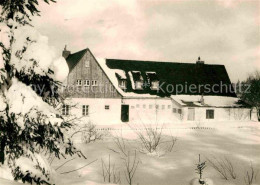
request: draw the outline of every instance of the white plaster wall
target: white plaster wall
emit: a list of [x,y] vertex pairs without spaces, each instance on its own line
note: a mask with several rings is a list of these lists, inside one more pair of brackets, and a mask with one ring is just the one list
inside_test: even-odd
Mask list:
[[[227,120],[234,121],[246,121],[250,120],[250,109],[244,108],[223,108],[205,107],[195,107],[195,121],[198,122],[203,122],[222,121],[229,121]],[[214,110],[214,119],[206,119],[206,110],[209,110],[207,109]],[[186,108],[183,108],[183,119],[184,121],[188,121],[188,107],[184,107]]]
[[[187,119],[188,117],[188,107],[181,108],[178,104],[172,102],[172,100],[167,98],[163,99],[122,99],[113,99],[91,98],[74,98],[70,100],[72,106],[70,112],[70,114],[80,118],[80,124],[84,124],[90,121],[95,124],[100,125],[105,125],[118,124],[122,123],[121,120],[121,105],[124,104],[129,105],[129,123],[146,124],[168,123],[189,122]],[[232,108],[217,108],[195,107],[195,122],[227,121],[227,120],[234,121],[246,121],[250,120],[250,109]],[[206,109],[214,109],[214,119],[206,119]],[[82,105],[89,105],[89,116],[82,116]],[[173,108],[182,109],[182,114],[173,113]],[[110,109],[108,110],[105,109],[105,105],[109,105]],[[156,104],[160,108],[156,109]],[[152,108],[148,107],[152,104]]]
[[[70,102],[71,107],[70,114],[70,115],[75,116],[76,116],[81,119],[82,124],[86,123],[90,121],[95,124],[100,125],[104,125],[117,124],[121,123],[121,99],[112,99],[92,98],[72,98]],[[82,116],[82,105],[89,105],[89,116]],[[105,105],[109,105],[109,110],[105,110]]]
[[[177,121],[180,121],[180,114],[176,113],[173,113],[172,109],[175,108],[179,108],[177,105],[172,103],[171,99],[166,98],[164,99],[125,99],[124,98],[123,103],[129,105],[129,121],[130,123],[134,123],[143,124],[141,123],[147,124],[168,123],[173,123]],[[150,108],[150,105],[152,105],[152,108]],[[156,106],[158,106],[157,110]]]

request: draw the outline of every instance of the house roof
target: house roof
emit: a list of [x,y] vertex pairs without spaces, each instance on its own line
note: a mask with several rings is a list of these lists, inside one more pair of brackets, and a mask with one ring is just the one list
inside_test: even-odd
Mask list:
[[[201,64],[191,63],[162,62],[152,61],[129,60],[113,59],[106,59],[106,67],[110,70],[120,70],[124,71],[127,76],[127,87],[124,93],[144,94],[157,95],[155,96],[167,97],[178,94],[195,95],[202,95],[222,96],[237,97],[233,90],[230,80],[224,65]],[[161,87],[159,91],[151,90],[150,87],[146,87],[144,86],[143,90],[135,90],[132,85],[133,81],[129,75],[129,72],[134,72],[139,70],[145,85],[146,84],[150,84],[148,82],[149,75],[146,73],[154,73],[158,79]],[[212,89],[208,92],[206,88],[207,87],[214,87],[214,92]],[[198,90],[190,89],[191,86],[195,86]],[[220,88],[221,84],[224,88]],[[179,91],[181,87],[183,90]],[[218,86],[214,85],[217,84]]]
[[86,52],[88,49],[84,49],[82,50],[77,52],[69,55],[66,59],[67,63],[69,67],[69,71],[73,71],[72,70],[80,60]]
[[171,98],[180,105],[184,107],[230,107],[235,108],[246,107],[250,107],[249,105],[241,101],[239,98],[235,97],[217,96],[203,96],[203,97],[199,95],[172,95]]

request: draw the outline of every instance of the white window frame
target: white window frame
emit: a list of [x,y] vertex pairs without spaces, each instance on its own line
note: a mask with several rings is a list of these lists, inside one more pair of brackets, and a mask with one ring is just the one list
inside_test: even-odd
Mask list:
[[139,90],[143,89],[143,81],[136,81],[135,83],[135,87],[138,91]]
[[98,84],[97,80],[92,80],[91,82],[91,86],[98,86]]
[[90,80],[84,80],[84,86],[90,86]]
[[123,89],[126,89],[126,80],[120,80],[119,86]]
[[70,108],[69,105],[64,104],[63,106],[62,104],[62,115],[67,116],[68,116],[70,112]]
[[89,105],[82,105],[82,115],[85,116],[89,116]]
[[159,81],[152,81],[151,84],[150,88],[153,90],[158,90],[159,88]]
[[77,82],[77,86],[82,86],[82,80],[81,79],[77,79],[76,84]]

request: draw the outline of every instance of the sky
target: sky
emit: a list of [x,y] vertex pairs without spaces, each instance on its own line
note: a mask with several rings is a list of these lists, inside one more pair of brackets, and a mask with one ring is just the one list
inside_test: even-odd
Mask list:
[[221,64],[225,65],[232,82],[239,80],[244,80],[250,74],[257,70],[260,70],[260,0],[145,0],[57,0],[57,3],[49,5],[42,3],[40,5],[41,16],[34,19],[33,23],[36,29],[49,38],[49,42],[53,47],[57,55],[61,55],[64,46],[73,53],[88,47],[96,57],[123,59],[146,60],[191,63],[195,63],[199,55],[206,64]]

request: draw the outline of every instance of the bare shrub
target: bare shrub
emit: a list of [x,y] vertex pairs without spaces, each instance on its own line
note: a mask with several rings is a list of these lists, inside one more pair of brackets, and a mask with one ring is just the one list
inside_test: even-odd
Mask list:
[[141,129],[137,129],[131,128],[136,131],[134,132],[136,133],[141,144],[141,148],[140,152],[145,153],[156,153],[158,154],[161,149],[163,153],[170,152],[171,152],[177,140],[175,137],[171,136],[169,141],[162,133],[164,124],[159,126],[157,124],[153,129],[153,126],[149,125],[148,126],[144,124],[143,124]]
[[[136,170],[139,164],[139,160],[137,158],[137,153],[135,149],[133,152],[133,147],[129,146],[129,142],[128,144],[126,144],[126,140],[122,137],[116,137],[115,136],[114,141],[116,145],[116,149],[112,149],[112,148],[109,149],[119,155],[121,160],[123,161],[124,171],[125,178],[128,184],[131,185],[133,184],[133,180],[135,175]],[[134,151],[134,155],[133,153]]]
[[251,161],[250,169],[246,171],[246,173],[244,177],[245,184],[248,185],[252,185],[255,181],[256,183],[257,175],[258,171],[255,170],[252,164],[252,163]]
[[103,138],[103,134],[96,129],[96,125],[95,125],[90,122],[88,122],[88,123],[81,127],[71,135],[71,138],[76,135],[76,134],[81,133],[81,138],[82,142],[87,143],[95,142],[97,140],[102,140]]
[[133,157],[132,155],[131,157],[129,150],[127,156],[127,157],[122,160],[124,160],[124,164],[125,170],[124,172],[126,180],[129,185],[132,185],[133,184],[133,180],[136,172],[136,170],[139,164],[139,160],[137,159],[137,155],[135,150]]
[[236,175],[233,165],[231,161],[225,157],[225,159],[223,161],[224,164],[226,169],[231,177],[234,179],[236,179]]
[[127,148],[130,148],[126,146],[126,142],[124,138],[122,137],[114,137],[114,142],[116,145],[116,149],[110,148],[109,149],[114,152],[120,155],[120,156],[127,157],[127,156],[129,149]]
[[103,159],[101,159],[102,169],[102,174],[104,183],[105,182],[117,184],[120,184],[121,182],[120,176],[120,172],[118,172],[115,168],[115,163],[112,164],[111,161],[110,156],[109,154],[108,163],[106,164]]
[[225,168],[225,166],[221,161],[214,157],[214,159],[211,159],[207,158],[207,160],[214,169],[218,172],[219,172],[220,175],[226,180],[228,180],[228,176],[227,172]]
[[215,170],[226,180],[228,180],[230,176],[232,179],[236,179],[237,175],[236,177],[236,171],[235,173],[234,167],[231,161],[226,157],[222,158],[218,158],[218,160],[216,157],[212,157],[214,158],[212,159],[207,158],[208,161]]

